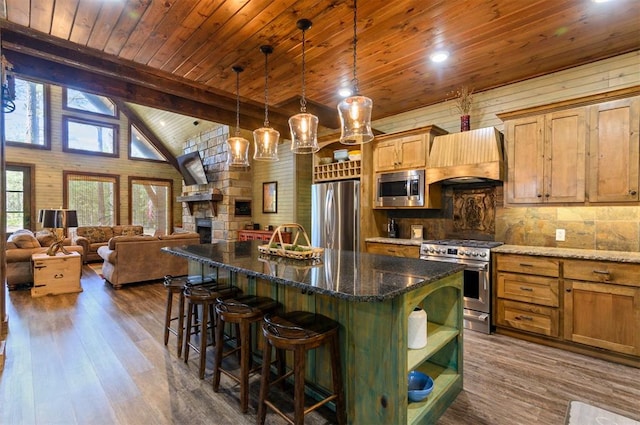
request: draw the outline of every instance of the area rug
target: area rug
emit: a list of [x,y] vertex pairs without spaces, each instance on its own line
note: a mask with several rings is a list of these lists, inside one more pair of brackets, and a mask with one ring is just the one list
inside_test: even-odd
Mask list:
[[640,425],[640,422],[602,408],[578,401],[571,401],[568,406],[565,423],[567,425]]

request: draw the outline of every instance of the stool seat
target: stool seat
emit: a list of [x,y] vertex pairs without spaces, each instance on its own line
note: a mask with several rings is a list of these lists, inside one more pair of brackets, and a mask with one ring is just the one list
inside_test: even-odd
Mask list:
[[[215,392],[219,392],[220,376],[224,374],[240,384],[240,407],[242,412],[246,413],[248,409],[249,375],[258,369],[251,369],[252,358],[251,349],[252,345],[251,324],[262,321],[265,314],[274,312],[279,307],[279,303],[272,298],[252,295],[248,295],[235,298],[219,299],[215,307],[217,318],[216,332],[218,341],[222,339],[222,330],[225,323],[234,323],[240,328],[236,336],[236,347],[225,352],[222,342],[216,344],[213,388]],[[240,352],[240,372],[238,376],[222,367],[222,359],[237,352]]]
[[[330,401],[335,400],[336,408],[337,424],[346,424],[346,416],[338,333],[340,324],[334,320],[320,314],[301,311],[294,311],[277,316],[265,316],[262,326],[263,334],[266,341],[263,351],[263,365],[258,410],[258,424],[265,424],[267,407],[271,409],[290,423],[297,425],[303,425],[305,415]],[[325,345],[329,345],[331,362],[333,393],[305,410],[304,406],[305,366],[307,351]],[[293,374],[294,377],[294,416],[293,420],[268,399],[269,386],[285,379]],[[271,351],[271,347],[281,350],[288,350],[294,352],[293,368],[289,373],[282,374],[271,383],[269,378],[270,372],[269,367]]]
[[[184,362],[188,362],[190,348],[199,353],[200,357],[199,368],[199,375],[200,379],[204,379],[206,364],[206,347],[209,345],[207,341],[207,332],[211,331],[211,344],[216,345],[216,336],[215,329],[216,323],[215,304],[221,299],[230,298],[238,295],[239,288],[231,286],[212,284],[200,284],[196,285],[186,284],[184,288],[184,297],[187,303],[187,317],[186,332],[187,336],[184,342]],[[198,332],[192,332],[193,324],[193,318],[197,316],[197,307],[201,305],[202,317],[198,326],[200,330],[200,345],[198,347],[191,343],[190,336]]]

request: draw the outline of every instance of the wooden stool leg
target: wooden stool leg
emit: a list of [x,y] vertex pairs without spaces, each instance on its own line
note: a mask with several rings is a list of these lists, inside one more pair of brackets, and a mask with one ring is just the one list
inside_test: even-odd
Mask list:
[[215,346],[214,370],[213,387],[214,392],[219,392],[220,376],[220,370],[222,362],[223,348],[224,345],[223,340],[223,330],[224,324],[221,315],[217,315],[217,322],[215,330],[216,334],[216,339],[218,342]]
[[265,421],[266,417],[266,406],[265,401],[267,398],[269,387],[269,381],[271,354],[271,347],[267,340],[265,341],[263,351],[263,355],[262,372],[260,389],[257,420],[258,425],[263,425]]
[[195,307],[195,305],[189,301],[187,308],[187,315],[186,334],[184,340],[184,360],[186,364],[188,362],[189,352],[189,345],[191,333],[192,326],[193,310]]
[[184,333],[184,328],[185,300],[184,293],[185,292],[181,291],[179,297],[179,303],[178,322],[177,345],[177,356],[181,358]]
[[209,315],[209,310],[204,302],[202,310],[201,330],[200,339],[200,350],[199,375],[200,379],[204,379],[205,370],[206,366],[206,356],[207,340],[208,328],[207,330]]
[[241,354],[240,377],[240,405],[242,413],[246,413],[248,409],[248,386],[251,355],[250,326],[250,322],[246,320],[243,320],[240,325],[240,348]]
[[337,397],[336,400],[336,416],[338,425],[346,425],[346,412],[344,394],[339,346],[338,334],[336,332],[330,339],[330,352],[332,368],[332,374],[333,390]]
[[164,341],[165,347],[168,343],[169,335],[169,329],[171,321],[172,306],[173,300],[173,292],[171,288],[167,288],[167,298],[165,318]]
[[295,348],[294,355],[294,425],[304,425],[304,407],[305,395],[304,391],[305,385],[305,372],[306,352],[303,347],[299,346]]

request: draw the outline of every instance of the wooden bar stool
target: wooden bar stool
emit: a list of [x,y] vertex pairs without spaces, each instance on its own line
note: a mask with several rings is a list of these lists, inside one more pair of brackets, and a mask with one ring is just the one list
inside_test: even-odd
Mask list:
[[[262,425],[265,421],[267,406],[290,423],[297,425],[303,425],[305,415],[330,401],[335,399],[337,423],[341,425],[346,423],[345,399],[344,397],[338,334],[339,323],[323,315],[300,311],[296,311],[277,316],[265,316],[262,328],[266,342],[263,352],[263,365],[258,410],[258,424]],[[325,344],[329,344],[332,374],[333,390],[332,394],[305,410],[304,404],[305,398],[305,364],[307,352]],[[293,420],[267,399],[269,386],[287,378],[294,374],[294,416]],[[293,370],[270,382],[270,372],[269,367],[271,352],[271,347],[281,350],[288,350],[294,352]]]
[[[195,285],[216,283],[213,276],[179,276],[175,277],[167,274],[164,278],[164,286],[167,290],[167,299],[165,315],[164,342],[164,346],[168,345],[168,341],[170,333],[177,336],[177,356],[181,358],[183,343],[185,308],[184,289],[186,285]],[[178,306],[178,312],[177,316],[172,316],[173,304],[173,298],[176,293],[179,297]],[[177,321],[177,326],[174,328],[171,323]]]
[[[223,287],[215,285],[186,285],[184,289],[184,295],[187,305],[187,312],[186,337],[184,341],[184,362],[188,362],[190,349],[192,349],[200,355],[199,362],[199,378],[204,379],[206,364],[206,349],[209,344],[207,340],[207,333],[211,331],[211,344],[216,345],[216,334],[214,330],[216,323],[215,305],[219,299],[230,298],[238,295],[239,289],[235,287],[227,286]],[[200,332],[200,342],[199,347],[191,342],[191,336]],[[199,306],[203,315],[197,324],[193,322],[194,316],[197,322],[197,311]]]
[[[233,323],[239,326],[239,331],[236,335],[236,347],[224,353],[223,343],[216,343],[213,388],[215,392],[219,392],[220,377],[223,373],[240,384],[240,405],[242,413],[246,413],[248,409],[249,375],[259,369],[251,369],[252,359],[251,324],[262,321],[264,315],[275,311],[279,305],[276,301],[271,298],[251,295],[224,300],[220,300],[216,305],[217,323],[216,328],[217,340],[221,341],[224,323]],[[240,351],[240,372],[238,376],[230,371],[222,368],[222,359]]]

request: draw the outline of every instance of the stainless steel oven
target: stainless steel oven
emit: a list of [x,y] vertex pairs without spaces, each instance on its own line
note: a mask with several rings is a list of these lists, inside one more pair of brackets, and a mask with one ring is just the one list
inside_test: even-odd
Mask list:
[[491,332],[491,268],[490,248],[501,245],[501,242],[466,240],[431,240],[422,242],[420,253],[420,258],[425,260],[457,263],[465,266],[463,273],[464,317],[464,328],[487,333]]

